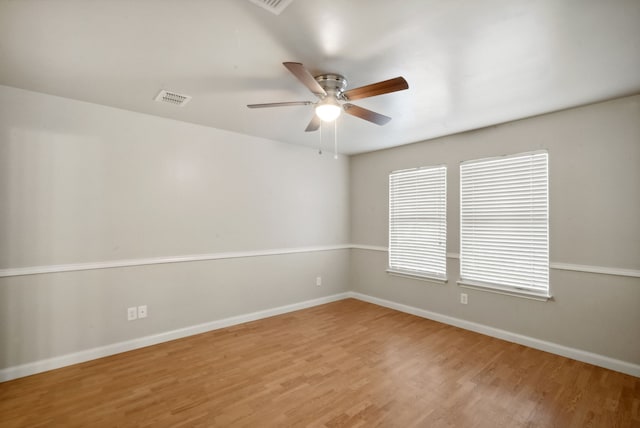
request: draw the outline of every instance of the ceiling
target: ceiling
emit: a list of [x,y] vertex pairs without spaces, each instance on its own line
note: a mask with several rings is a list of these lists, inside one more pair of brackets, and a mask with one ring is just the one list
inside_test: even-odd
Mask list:
[[[640,92],[640,0],[412,0],[394,1],[358,0],[295,0],[278,16],[244,0],[0,0],[0,84],[6,85],[174,119],[290,143],[319,147],[321,134],[303,132],[313,113],[311,106],[247,109],[246,103],[317,100],[281,63],[285,61],[302,62],[314,75],[329,72],[345,75],[351,88],[404,75],[410,90],[354,101],[358,105],[394,118],[383,127],[343,114],[336,125],[340,152],[354,154],[411,143],[570,107]],[[153,101],[161,88],[194,97],[184,108]],[[333,125],[323,125],[324,145],[333,133]]]

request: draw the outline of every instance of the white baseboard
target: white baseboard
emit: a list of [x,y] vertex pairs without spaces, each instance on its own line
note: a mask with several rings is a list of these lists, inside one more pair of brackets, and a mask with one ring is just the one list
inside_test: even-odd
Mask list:
[[345,292],[274,308],[222,319],[131,340],[112,344],[25,364],[17,366],[0,369],[0,382],[3,382],[63,367],[88,361],[128,351],[177,339],[231,326],[261,319],[340,300],[350,297],[349,293]]
[[8,368],[0,369],[0,382],[6,381],[100,358],[189,336],[307,308],[348,298],[353,298],[374,304],[443,323],[522,345],[631,375],[640,378],[640,365],[569,347],[472,322],[356,292],[346,292],[274,308],[222,319],[140,338],[99,347]]
[[349,296],[359,300],[418,316],[486,335],[551,353],[576,360],[634,376],[640,378],[640,365],[577,349],[499,329],[469,321],[445,315],[371,296],[356,292],[348,292]]

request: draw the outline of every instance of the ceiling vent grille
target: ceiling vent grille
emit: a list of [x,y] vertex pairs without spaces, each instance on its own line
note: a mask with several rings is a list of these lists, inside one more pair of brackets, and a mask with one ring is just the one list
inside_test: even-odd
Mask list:
[[271,12],[276,15],[278,15],[294,0],[248,0],[251,2]]
[[161,90],[156,97],[154,101],[171,104],[182,107],[190,101],[192,97],[187,95],[177,93],[165,90]]

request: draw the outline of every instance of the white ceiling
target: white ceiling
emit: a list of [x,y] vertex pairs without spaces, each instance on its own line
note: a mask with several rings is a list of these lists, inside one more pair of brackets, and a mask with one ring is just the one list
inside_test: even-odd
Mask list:
[[[304,106],[249,110],[246,103],[316,100],[282,65],[283,60],[301,62],[314,74],[330,72],[345,74],[352,88],[398,76],[407,78],[409,90],[356,101],[357,105],[394,117],[390,123],[381,127],[345,114],[339,119],[337,134],[341,152],[353,154],[410,143],[596,101],[640,92],[640,0],[410,0],[396,1],[356,0],[295,0],[279,17],[245,0],[0,0],[0,84],[186,121],[280,141],[318,147],[320,134],[303,132],[312,115],[312,107]],[[152,101],[162,87],[194,97],[183,109]],[[323,135],[332,135],[333,128],[328,124]]]

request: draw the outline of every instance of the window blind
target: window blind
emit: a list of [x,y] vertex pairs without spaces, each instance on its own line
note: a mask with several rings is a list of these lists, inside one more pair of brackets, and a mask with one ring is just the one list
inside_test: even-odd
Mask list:
[[460,283],[464,284],[511,290],[548,297],[549,293],[548,206],[548,152],[536,152],[505,157],[463,162],[460,166],[461,193],[460,216],[461,230]]
[[389,177],[389,272],[446,280],[446,166],[438,166],[396,171],[392,172]]

